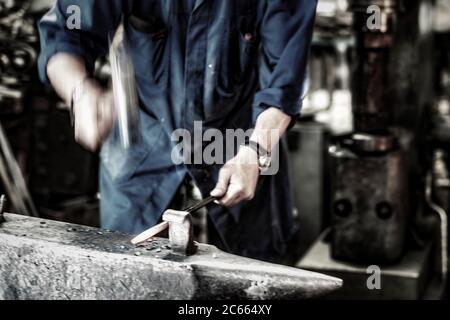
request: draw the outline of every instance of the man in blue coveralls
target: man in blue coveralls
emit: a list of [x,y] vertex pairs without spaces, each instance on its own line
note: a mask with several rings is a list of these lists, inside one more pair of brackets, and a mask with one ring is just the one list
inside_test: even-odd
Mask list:
[[[213,204],[207,210],[220,247],[232,253],[267,260],[275,260],[284,254],[294,231],[292,197],[289,182],[286,150],[281,137],[300,113],[307,58],[312,35],[317,0],[107,0],[59,0],[39,23],[42,50],[39,60],[41,80],[51,84],[73,112],[75,136],[78,142],[91,151],[101,148],[101,171],[100,175],[102,227],[136,234],[158,223],[164,210],[170,206],[180,187],[188,178],[192,179],[205,197],[211,195],[220,198],[220,205]],[[113,122],[111,93],[102,87],[91,77],[96,59],[107,54],[109,38],[122,22],[134,65],[140,103],[141,141],[124,154],[116,142],[117,129]],[[171,156],[174,147],[171,137],[174,130],[181,128],[193,133],[195,121],[201,121],[205,129],[214,128],[223,132],[227,129],[254,129],[250,139],[238,148],[233,157],[224,164],[175,164]],[[278,174],[262,176],[261,171],[275,146],[280,146]],[[81,15],[79,28],[68,28],[66,22],[76,5]],[[269,134],[275,130],[280,133],[276,140]]]

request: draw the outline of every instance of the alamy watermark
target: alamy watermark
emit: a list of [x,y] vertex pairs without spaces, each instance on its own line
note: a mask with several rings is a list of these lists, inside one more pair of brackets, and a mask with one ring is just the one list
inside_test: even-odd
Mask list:
[[[383,27],[383,16],[381,8],[377,5],[371,5],[367,7],[366,13],[370,15],[367,20],[366,25],[368,29],[373,31],[377,30],[381,30]],[[66,8],[67,19],[66,20],[66,27],[70,30],[77,30],[81,29],[81,18],[82,20],[81,12],[81,8],[77,5],[71,5]]]
[[382,12],[380,7],[376,5],[372,5],[368,7],[366,12],[369,16],[370,15],[367,20],[366,25],[367,29],[373,31],[377,30],[381,30],[383,25],[383,21]]
[[367,268],[366,273],[371,275],[367,278],[366,284],[368,289],[371,290],[381,290],[381,269],[378,265],[372,265]]
[[68,5],[66,12],[68,16],[66,22],[66,27],[70,30],[80,30],[81,28],[81,9],[79,6],[75,5],[70,5],[69,7]]

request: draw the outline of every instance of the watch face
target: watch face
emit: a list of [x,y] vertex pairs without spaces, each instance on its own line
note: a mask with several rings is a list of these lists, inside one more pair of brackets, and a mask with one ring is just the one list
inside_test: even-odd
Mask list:
[[269,156],[260,156],[259,160],[259,164],[262,172],[263,171],[267,169],[270,168],[271,164],[271,157]]

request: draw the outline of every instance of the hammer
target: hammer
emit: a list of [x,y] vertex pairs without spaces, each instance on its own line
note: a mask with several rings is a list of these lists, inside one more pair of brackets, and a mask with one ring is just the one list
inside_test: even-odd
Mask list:
[[174,210],[170,209],[165,211],[163,215],[163,222],[145,231],[130,241],[135,245],[141,244],[149,240],[168,228],[169,228],[169,238],[171,245],[173,251],[184,255],[193,255],[196,251],[196,247],[193,240],[193,230],[191,214],[192,213],[200,209],[217,200],[216,197],[211,196],[181,211]]

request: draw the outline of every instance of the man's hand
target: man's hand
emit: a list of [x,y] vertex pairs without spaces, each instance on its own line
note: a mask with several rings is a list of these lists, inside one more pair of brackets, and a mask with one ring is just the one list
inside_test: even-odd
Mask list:
[[[250,147],[242,146],[237,155],[227,163],[223,167],[220,172],[217,186],[211,193],[212,196],[220,198],[219,202],[224,205],[229,207],[235,205],[244,200],[250,200],[254,197],[257,184],[260,173],[259,164],[259,158],[257,152]],[[274,145],[276,145],[284,134],[293,119],[278,108],[272,107],[266,110],[259,115],[251,140],[256,142],[271,153]]]
[[96,151],[101,145],[108,135],[113,125],[113,101],[112,92],[109,90],[105,90],[98,85],[94,80],[90,79],[84,82],[82,90],[80,94],[80,99],[74,103],[74,122],[75,137],[76,141],[90,151]]
[[75,93],[76,98],[73,108],[74,115],[75,135],[76,140],[88,150],[93,151],[97,150],[109,133],[112,126],[114,117],[113,98],[110,90],[106,91],[94,80],[88,78],[84,60],[78,56],[65,53],[57,53],[49,61],[47,67],[47,74],[55,90],[65,103],[69,107]]
[[223,166],[219,173],[219,178],[215,189],[211,193],[212,196],[220,198],[219,202],[223,205],[229,207],[233,206],[244,200],[251,200],[254,196],[260,172],[259,171],[259,164],[257,152],[248,147],[241,147],[237,155]]

